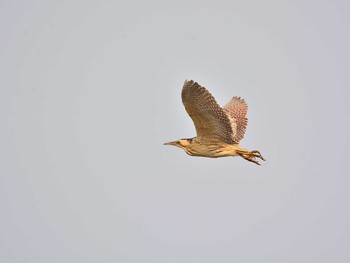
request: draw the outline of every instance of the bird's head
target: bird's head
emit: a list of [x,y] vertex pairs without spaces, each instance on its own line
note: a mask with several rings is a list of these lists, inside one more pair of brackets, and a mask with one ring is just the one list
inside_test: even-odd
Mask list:
[[182,139],[175,141],[173,141],[169,142],[163,144],[165,145],[170,145],[178,147],[185,150],[187,152],[186,150],[192,143],[193,138],[189,139]]
[[166,145],[170,145],[175,146],[181,148],[183,148],[191,144],[192,139],[180,139],[180,140],[168,142],[163,144]]

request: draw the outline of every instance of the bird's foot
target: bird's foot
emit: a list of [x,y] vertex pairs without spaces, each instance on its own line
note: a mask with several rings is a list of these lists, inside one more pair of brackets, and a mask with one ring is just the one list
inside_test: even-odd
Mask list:
[[239,150],[237,152],[240,156],[248,161],[252,162],[258,165],[260,165],[260,164],[256,158],[258,158],[264,161],[266,160],[262,157],[262,156],[260,152],[256,150],[251,151],[247,151]]

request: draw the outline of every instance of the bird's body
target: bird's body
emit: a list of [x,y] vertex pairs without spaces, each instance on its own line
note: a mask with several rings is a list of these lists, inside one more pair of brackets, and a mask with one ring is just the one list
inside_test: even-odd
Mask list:
[[246,116],[247,110],[247,106],[243,99],[234,96],[223,109],[216,102],[214,98],[206,89],[195,82],[186,80],[182,92],[182,100],[187,112],[193,121],[197,132],[197,137],[189,139],[182,139],[164,144],[168,145],[172,145],[183,149],[188,154],[192,156],[198,156],[214,158],[230,156],[240,156],[249,161],[259,164],[255,157],[264,160],[259,151],[248,151],[240,147],[238,143],[243,138],[247,124],[247,120]]
[[234,156],[238,155],[237,150],[245,150],[243,149],[237,145],[232,145],[224,143],[207,144],[203,144],[198,141],[197,140],[195,136],[194,138],[188,139],[182,139],[178,141],[166,143],[166,145],[172,145],[177,146],[184,149],[187,154],[193,156],[199,156],[213,158],[232,156]]

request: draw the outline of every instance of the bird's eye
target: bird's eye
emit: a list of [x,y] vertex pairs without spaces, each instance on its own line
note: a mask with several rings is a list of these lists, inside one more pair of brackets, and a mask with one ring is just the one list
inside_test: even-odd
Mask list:
[[185,139],[183,139],[179,141],[181,145],[185,147],[190,144],[189,140]]

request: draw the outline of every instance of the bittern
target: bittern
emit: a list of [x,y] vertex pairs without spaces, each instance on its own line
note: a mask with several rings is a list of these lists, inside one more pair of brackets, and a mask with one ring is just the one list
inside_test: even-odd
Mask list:
[[243,98],[234,96],[222,109],[218,104],[213,96],[203,87],[193,80],[187,81],[186,79],[182,91],[182,101],[188,114],[191,118],[195,126],[197,136],[193,138],[179,140],[166,143],[164,144],[178,147],[184,150],[188,155],[214,158],[230,156],[240,156],[245,159],[258,165],[260,165],[257,159],[265,160],[258,150],[249,151],[240,147],[239,142],[244,136],[248,121],[246,116],[248,107]]

